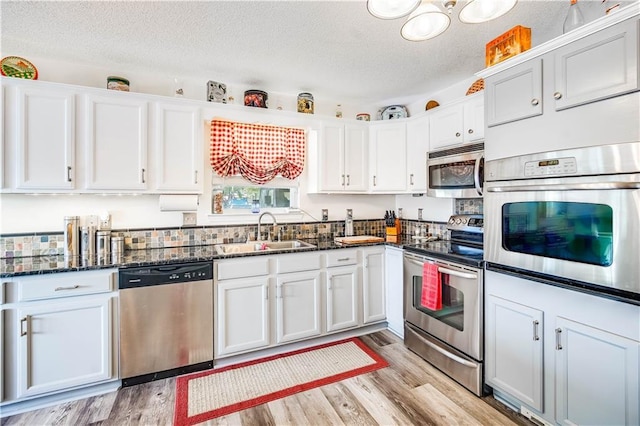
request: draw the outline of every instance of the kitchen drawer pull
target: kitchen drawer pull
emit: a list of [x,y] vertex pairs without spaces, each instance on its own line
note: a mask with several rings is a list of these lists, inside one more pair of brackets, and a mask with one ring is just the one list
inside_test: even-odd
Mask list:
[[535,98],[531,100],[531,105],[533,106],[537,106],[539,104],[539,100]]
[[[20,336],[25,336],[28,334],[29,328],[29,316],[26,316],[20,320]],[[25,324],[25,327],[23,327],[23,324]]]
[[538,332],[539,321],[535,320],[533,322],[533,340],[536,341],[540,340],[540,338]]
[[78,285],[73,285],[75,286],[61,287],[57,287],[53,290],[55,291],[58,291],[73,290],[80,288],[80,286]]
[[555,92],[554,95],[553,94],[555,100],[558,100],[562,98],[562,94],[559,92]]
[[72,181],[71,174],[71,170],[72,170],[71,166],[67,166],[67,181],[70,182]]
[[341,262],[345,261],[349,261],[351,259],[348,257],[344,258],[338,258],[337,261]]
[[556,335],[556,350],[561,350],[563,349],[561,343],[561,336],[562,330],[561,328],[557,328],[555,331]]

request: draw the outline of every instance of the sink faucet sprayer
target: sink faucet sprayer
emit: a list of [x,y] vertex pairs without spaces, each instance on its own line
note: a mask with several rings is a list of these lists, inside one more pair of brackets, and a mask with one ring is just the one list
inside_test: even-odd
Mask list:
[[[272,216],[271,217],[273,221],[274,230],[275,232],[275,226],[277,226],[277,222],[275,217],[272,213],[268,212],[264,212],[259,216],[258,220],[257,237],[257,241],[261,241],[262,240],[261,235],[261,224],[262,218],[266,215]],[[271,239],[269,234],[267,238],[267,241]]]

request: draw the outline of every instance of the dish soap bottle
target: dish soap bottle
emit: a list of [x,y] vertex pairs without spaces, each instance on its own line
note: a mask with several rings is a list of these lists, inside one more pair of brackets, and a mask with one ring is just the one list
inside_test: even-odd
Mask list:
[[568,32],[581,26],[584,24],[584,18],[579,6],[577,2],[579,0],[570,0],[570,6],[566,17],[563,26],[563,34]]

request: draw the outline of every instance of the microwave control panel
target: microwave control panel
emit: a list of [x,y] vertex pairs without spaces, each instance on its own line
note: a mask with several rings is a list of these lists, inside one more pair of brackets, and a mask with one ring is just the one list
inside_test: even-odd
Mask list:
[[530,161],[525,163],[525,168],[524,173],[526,177],[543,177],[561,175],[567,175],[576,174],[577,170],[577,163],[575,157],[567,157],[565,158],[549,159],[537,161]]

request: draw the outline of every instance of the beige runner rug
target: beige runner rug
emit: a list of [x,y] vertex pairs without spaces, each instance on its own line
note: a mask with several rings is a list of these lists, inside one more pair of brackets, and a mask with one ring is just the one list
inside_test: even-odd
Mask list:
[[230,366],[178,377],[176,383],[176,404],[173,423],[177,426],[192,425],[300,392],[389,366],[386,361],[357,338],[352,338]]

